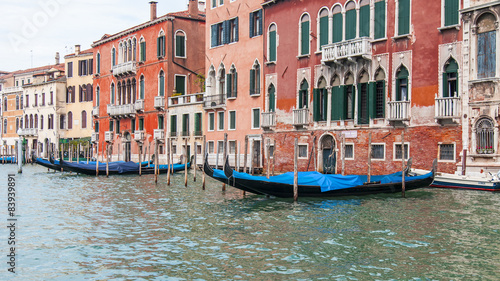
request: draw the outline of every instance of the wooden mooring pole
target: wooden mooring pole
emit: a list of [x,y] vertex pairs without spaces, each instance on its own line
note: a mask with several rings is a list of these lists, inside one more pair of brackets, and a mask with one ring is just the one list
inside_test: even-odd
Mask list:
[[187,141],[187,137],[185,140],[185,149],[184,153],[185,163],[184,162],[185,166],[185,187],[187,187],[187,165],[189,158],[188,160],[188,156],[187,149],[188,151]]
[[268,137],[266,144],[266,162],[267,170],[266,177],[269,178],[270,176],[270,140]]
[[139,141],[138,145],[139,159],[139,176],[142,176],[142,145]]
[[167,138],[166,142],[167,146],[167,167],[168,165],[167,172],[167,183],[168,187],[170,185],[171,169],[173,169],[173,164],[171,161],[171,138]]
[[403,129],[401,137],[401,141],[402,159],[402,197],[405,198],[405,152],[404,135],[404,129]]
[[158,171],[157,173],[158,169],[158,142],[159,141],[155,140],[155,149],[154,153],[155,157],[154,162],[155,160],[155,166],[154,170],[155,178],[155,184],[157,184],[158,180]]
[[369,135],[368,150],[368,173],[367,182],[370,183],[371,181],[371,161],[372,155],[371,150],[372,134],[370,131]]
[[[205,165],[206,157],[207,157],[206,152],[207,148],[206,139],[206,135],[203,135],[203,155],[202,157],[203,161],[203,165]],[[203,168],[202,171],[202,190],[205,190],[205,173]]]
[[293,191],[294,201],[296,202],[298,199],[298,140],[299,139],[295,138],[294,149],[294,180]]
[[109,177],[109,144],[107,144],[106,147],[106,177]]
[[341,159],[342,163],[341,174],[344,175],[345,173],[345,136],[346,135],[342,134],[342,148]]
[[196,178],[197,162],[197,143],[195,140],[194,145],[194,156],[193,163],[191,163],[194,168],[193,171],[194,169],[194,174],[193,181],[196,182]]
[[[223,170],[225,166],[225,162],[227,157],[228,152],[227,149],[228,134],[226,133],[224,133],[223,154]],[[225,191],[226,189],[226,185],[224,182],[222,185],[222,191]]]
[[276,139],[274,139],[273,142],[273,158],[272,163],[273,161],[272,166],[272,176],[276,175],[275,174],[275,162],[276,156],[275,158],[276,150]]

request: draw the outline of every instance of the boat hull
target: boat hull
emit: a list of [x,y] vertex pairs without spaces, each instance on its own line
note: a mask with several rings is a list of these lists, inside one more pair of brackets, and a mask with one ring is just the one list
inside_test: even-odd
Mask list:
[[500,180],[490,180],[478,178],[456,177],[436,176],[430,187],[442,188],[465,189],[487,191],[491,191],[496,192],[500,191]]

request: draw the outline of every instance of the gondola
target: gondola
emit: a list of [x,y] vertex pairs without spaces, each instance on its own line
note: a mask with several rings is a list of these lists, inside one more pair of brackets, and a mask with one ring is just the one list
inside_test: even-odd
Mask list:
[[212,169],[209,164],[208,161],[208,154],[205,158],[205,163],[204,161],[203,169],[204,173],[210,177],[223,183],[229,184],[230,185],[236,188],[246,192],[249,192],[260,195],[264,195],[263,193],[253,190],[241,185],[236,185],[234,181],[230,182],[228,178],[224,174],[223,170],[216,169]]
[[16,157],[10,156],[3,156],[1,157],[0,158],[0,164],[11,164],[16,163]]
[[53,159],[49,160],[46,159],[33,157],[33,162],[44,167],[57,171],[61,171],[61,166],[59,165],[59,161]]
[[[98,175],[114,175],[121,174],[119,175],[132,174],[139,174],[140,171],[142,175],[143,174],[154,174],[155,167],[150,165],[144,167],[139,170],[139,165],[134,162],[126,162],[120,161],[101,164],[101,163],[96,167],[96,163],[71,163],[60,159],[60,163],[63,169],[69,171],[81,174],[92,175],[96,176],[96,168],[98,169]],[[185,164],[175,164],[171,165],[171,169],[175,172],[180,171],[185,169],[185,165],[189,167],[191,166],[191,162]],[[158,174],[166,174],[168,171],[168,165],[161,165],[158,169]]]
[[[385,193],[394,193],[402,191],[402,172],[397,172],[389,175],[371,176],[371,182],[367,183],[367,175],[349,175],[345,176],[333,174],[334,175],[326,175],[316,172],[298,172],[298,197],[327,197],[354,196]],[[269,179],[263,176],[254,176],[244,173],[233,171],[226,162],[224,172],[227,179],[227,183],[239,189],[244,188],[252,192],[278,197],[290,198],[294,196],[293,191],[293,181],[294,173],[290,172],[277,176],[270,177]],[[435,174],[437,161],[435,159],[432,171],[424,175],[416,176],[405,173],[405,190],[407,191],[429,186],[432,182]],[[213,175],[217,175],[220,171],[214,171]],[[204,165],[208,165],[207,161]]]

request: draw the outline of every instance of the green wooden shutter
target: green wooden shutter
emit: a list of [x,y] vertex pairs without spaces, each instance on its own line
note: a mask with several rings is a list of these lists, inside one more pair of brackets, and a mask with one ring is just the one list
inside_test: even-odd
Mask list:
[[142,42],[140,43],[141,49],[141,61],[143,61],[143,63],[146,59],[146,42]]
[[313,120],[317,122],[318,121],[320,120],[320,108],[319,93],[319,89],[315,88],[313,90],[313,100],[314,104],[313,111]]
[[338,119],[337,115],[338,111],[336,107],[337,101],[337,91],[338,87],[332,87],[331,90],[331,120],[338,120]]
[[329,18],[328,16],[325,16],[320,18],[320,48],[321,50],[322,46],[327,45],[329,40],[329,34],[328,30]]
[[176,76],[176,82],[175,80],[176,86],[176,93],[182,93],[180,94],[184,95],[186,94],[185,89],[185,77],[183,76]]
[[194,118],[195,116],[194,123],[195,121],[194,127],[194,131],[198,133],[201,132],[201,121],[202,123],[201,118],[202,118],[201,113],[195,113],[195,114]]
[[327,90],[323,88],[322,90],[323,94],[323,111],[322,111],[324,116],[321,119],[321,121],[326,121],[327,119],[328,101],[328,92]]
[[234,97],[237,97],[237,73],[235,70],[234,75],[233,87],[234,93]]
[[144,79],[141,79],[140,82],[140,99],[142,99],[143,101],[145,94],[145,84]]
[[250,69],[250,95],[254,94],[255,92],[255,71],[254,69]]
[[253,12],[249,14],[249,36],[250,38],[254,37],[254,25],[255,23],[254,18],[254,14]]
[[385,112],[386,104],[385,106],[386,100],[386,88],[385,81],[382,81],[383,85],[382,103],[383,104],[382,109],[382,113],[381,111],[382,116],[381,116],[382,118],[385,117]]
[[341,85],[343,86],[339,86],[338,95],[338,102],[337,106],[339,113],[338,112],[339,118],[339,120],[345,120],[346,118],[347,113],[345,109],[346,109],[345,103],[347,101],[345,97],[346,97],[345,93],[346,89],[347,86]]
[[254,109],[253,112],[253,120],[254,122],[253,127],[255,128],[259,128],[260,126],[260,113],[258,109]]
[[385,36],[385,23],[386,19],[385,14],[385,0],[384,1],[380,1],[375,3],[375,18],[374,35],[375,39],[384,38]]
[[409,34],[410,20],[410,0],[399,0],[398,22],[398,35],[402,35]]
[[361,83],[358,83],[357,86],[357,96],[359,101],[358,104],[358,121],[357,119],[358,124],[363,124],[362,115],[362,101],[361,97],[362,91]]
[[170,124],[171,125],[170,128],[170,132],[173,133],[177,131],[176,126],[177,125],[176,122],[177,122],[176,117],[175,115],[171,115],[170,118],[171,119]]
[[97,61],[96,66],[97,70],[96,68],[96,73],[100,73],[100,61],[101,61],[100,57],[100,53],[98,53],[97,56]]
[[260,20],[259,21],[259,26],[257,27],[258,29],[258,35],[262,35],[263,33],[263,21],[264,23],[263,15],[263,11],[262,9],[257,12],[258,14],[258,16]]
[[160,89],[159,90],[159,94],[160,96],[164,96],[164,91],[165,85],[164,76],[160,76],[160,81],[159,85]]
[[161,49],[160,45],[161,41],[160,43],[160,37],[158,37],[157,40],[157,57],[160,57],[160,47]]
[[142,130],[140,131],[144,130],[144,120],[145,119],[141,118],[139,120],[139,130]]
[[275,89],[273,86],[269,91],[269,112],[275,112]]
[[444,6],[445,12],[445,26],[455,25],[458,24],[459,6],[459,0],[445,0],[445,8]]
[[368,37],[370,34],[370,6],[368,5],[364,5],[366,6],[362,6],[359,10],[359,19],[360,23],[359,32],[359,37]]
[[354,39],[356,36],[356,19],[357,21],[356,15],[356,11],[357,10],[353,9],[346,12],[346,21],[345,32],[346,40]]
[[221,24],[223,24],[223,44],[227,44],[230,43],[230,36],[231,30],[230,25],[230,21],[225,21]]
[[226,94],[228,98],[231,97],[231,93],[232,79],[231,79],[232,77],[230,73],[226,74]]
[[183,56],[181,48],[181,37],[183,36],[176,35],[175,39],[176,43],[175,45],[176,45],[175,53],[177,57],[181,57]]
[[239,19],[237,16],[234,20],[235,28],[235,42],[238,42],[239,40]]
[[444,72],[442,75],[443,85],[443,92],[442,97],[449,97],[448,86],[448,78],[447,80],[448,73]]
[[302,100],[303,90],[299,90],[298,97],[298,108],[301,109],[303,108],[303,104]]
[[368,85],[368,116],[371,120],[372,119],[376,118],[376,104],[377,106],[376,99],[376,83],[374,82],[370,82]]
[[269,61],[276,61],[276,54],[277,50],[275,49],[277,48],[276,43],[276,31],[271,31],[269,35],[269,41],[270,39],[269,48]]
[[332,35],[332,39],[333,43],[339,42],[342,41],[343,37],[342,38],[343,28],[343,18],[341,13],[338,13],[333,15],[333,22]]
[[211,47],[213,47],[217,46],[217,38],[218,24],[215,24],[211,26]]
[[230,114],[230,129],[235,129],[236,127],[236,113],[235,111],[231,111]]
[[306,21],[301,23],[301,55],[304,55],[309,54],[309,21]]
[[400,80],[398,77],[396,80],[396,101],[401,101],[401,93],[400,84]]

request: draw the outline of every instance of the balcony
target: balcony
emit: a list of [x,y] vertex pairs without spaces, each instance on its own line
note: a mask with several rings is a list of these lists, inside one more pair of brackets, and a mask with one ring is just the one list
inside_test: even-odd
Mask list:
[[95,116],[99,116],[99,106],[94,106],[96,107],[93,107],[92,111],[92,115]]
[[136,100],[134,107],[136,111],[140,112],[144,111],[145,107],[145,104],[143,99],[138,99],[140,100]]
[[203,137],[203,131],[193,131],[193,136],[197,138]]
[[27,137],[30,136],[37,137],[38,135],[38,129],[34,128],[23,128],[25,129],[20,128],[18,131],[18,135],[21,136]]
[[163,96],[156,96],[154,99],[154,107],[160,110],[163,110],[165,107],[165,97]]
[[225,95],[221,94],[218,94],[214,95],[204,96],[204,108],[209,109],[223,108],[226,104],[226,100]]
[[96,143],[99,139],[99,133],[97,132],[93,132],[91,136],[91,142]]
[[136,74],[136,61],[128,61],[130,62],[121,63],[114,66],[113,65],[112,72],[115,77],[116,76],[122,76],[132,74]]
[[154,132],[154,139],[159,140],[163,140],[165,137],[165,133],[163,129],[155,129]]
[[331,44],[323,46],[322,51],[322,63],[337,62],[343,59],[352,59],[356,57],[361,57],[367,59],[371,59],[372,52],[371,47],[371,40],[366,37],[354,39]]
[[113,131],[106,131],[105,134],[105,141],[108,142],[112,142],[113,140],[114,135]]
[[410,102],[408,101],[390,101],[392,102],[388,102],[389,106],[389,121],[397,122],[408,121],[409,119],[409,110]]
[[108,105],[107,108],[107,112],[111,117],[124,118],[130,117],[135,115],[136,111],[135,112],[134,104],[125,104],[123,105]]
[[189,137],[190,136],[190,132],[188,131],[182,131],[181,133],[181,137]]
[[140,142],[138,141],[143,141],[144,139],[144,135],[145,135],[144,131],[135,131],[134,134],[134,140]]
[[439,121],[443,121],[446,119],[460,119],[460,105],[461,107],[460,98],[458,97],[452,97],[438,98],[436,95],[435,102],[435,118]]
[[293,125],[296,126],[301,126],[308,125],[309,123],[309,109],[307,108],[303,108],[305,109],[299,109],[293,110]]
[[168,106],[170,107],[175,106],[188,105],[202,103],[203,101],[203,93],[194,93],[196,94],[183,95],[173,96],[168,98]]
[[261,127],[264,129],[268,129],[276,126],[276,113],[274,112],[262,112],[262,116]]
[[4,94],[8,94],[18,92],[22,92],[23,90],[24,89],[20,86],[16,87],[9,87],[5,88],[1,91],[0,92],[2,92]]

